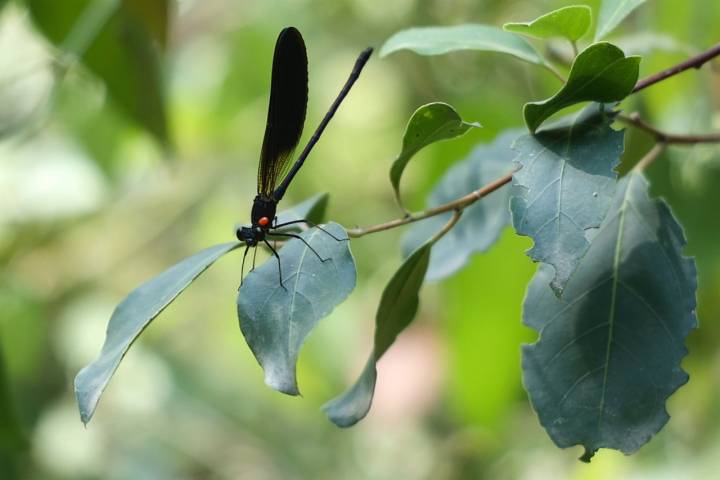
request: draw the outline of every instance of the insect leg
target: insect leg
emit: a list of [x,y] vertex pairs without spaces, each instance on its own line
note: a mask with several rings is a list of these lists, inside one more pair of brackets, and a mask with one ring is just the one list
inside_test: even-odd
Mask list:
[[275,257],[276,257],[278,264],[278,269],[280,281],[280,284],[283,289],[287,290],[285,286],[283,285],[282,278],[281,263],[280,258],[277,252],[270,244],[266,239],[263,239],[263,241],[272,252]]
[[330,259],[328,258],[323,259],[318,253],[305,239],[300,236],[295,234],[285,233],[280,233],[268,232],[268,235],[275,236],[279,236],[290,237],[298,239],[304,243],[318,258],[322,263]]
[[240,287],[237,289],[239,290],[243,283],[244,277],[244,265],[247,254],[250,247],[251,246],[247,245],[243,255],[243,257],[241,265],[241,280]]
[[325,233],[337,241],[343,241],[348,239],[344,239],[338,238],[322,227],[306,219],[301,220],[297,220],[283,223],[275,226],[274,228],[279,228],[293,224],[304,223],[312,227],[316,228]]

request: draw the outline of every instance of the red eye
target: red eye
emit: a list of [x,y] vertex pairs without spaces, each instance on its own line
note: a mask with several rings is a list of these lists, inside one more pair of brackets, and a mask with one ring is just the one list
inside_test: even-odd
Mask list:
[[261,217],[258,221],[258,225],[262,226],[263,227],[267,226],[270,222],[268,218],[266,217]]

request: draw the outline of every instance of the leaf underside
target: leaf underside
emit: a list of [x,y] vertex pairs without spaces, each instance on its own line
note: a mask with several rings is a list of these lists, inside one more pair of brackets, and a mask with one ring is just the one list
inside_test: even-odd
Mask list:
[[541,65],[546,65],[546,61],[531,44],[521,37],[493,26],[478,24],[465,24],[447,27],[419,27],[400,31],[387,40],[380,50],[380,57],[402,50],[409,50],[422,55],[438,55],[458,51],[469,50],[493,52],[507,54],[530,63]]
[[[323,222],[329,198],[328,193],[322,193],[313,196],[294,206],[282,211],[277,214],[277,225],[293,221],[307,220],[315,224],[319,224]],[[310,225],[300,223],[277,229],[281,232],[293,232],[297,233],[303,230]]]
[[240,246],[240,242],[231,242],[213,246],[199,252],[181,261],[159,275],[146,282],[131,292],[115,309],[109,321],[105,341],[99,357],[80,371],[75,379],[75,393],[83,423],[89,422],[104,390],[125,354],[135,340],[149,324],[168,305],[194,280],[220,257]]
[[[346,299],[355,287],[356,277],[355,263],[350,250],[346,232],[337,223],[331,223],[323,227],[328,233],[316,228],[302,232],[301,237],[326,261],[322,261],[299,239],[291,239],[279,252],[282,270],[283,289],[280,283],[277,260],[272,257],[246,277],[238,293],[237,308],[241,330],[250,348],[264,371],[266,384],[276,390],[291,395],[299,395],[296,377],[296,365],[300,348],[318,321],[328,315],[339,304]],[[342,240],[333,239],[330,234]]]
[[517,152],[516,162],[521,168],[514,174],[510,203],[513,225],[518,234],[532,237],[535,245],[526,253],[534,260],[552,265],[556,272],[551,285],[557,296],[561,294],[564,286],[588,248],[591,229],[599,227],[611,202],[616,185],[615,168],[619,163],[623,148],[624,132],[611,129],[612,115],[603,112],[600,105],[592,105],[576,116],[552,128],[547,128],[534,135],[526,135],[518,139],[512,148]]
[[[504,188],[476,202],[465,209],[462,216],[455,226],[433,245],[426,280],[435,281],[448,277],[458,271],[466,265],[472,254],[485,251],[493,245],[510,218],[507,206],[511,188]],[[519,128],[503,132],[489,145],[478,145],[467,158],[453,166],[442,176],[428,198],[427,207],[432,208],[450,201],[469,193],[511,172],[513,168],[512,160],[515,156],[509,145],[523,133]],[[430,238],[448,222],[452,214],[444,213],[414,224],[403,238],[402,245],[403,256],[407,256]]]
[[524,323],[539,332],[539,341],[523,347],[523,381],[542,424],[556,444],[562,448],[580,444],[587,450],[581,459],[588,461],[598,448],[613,448],[629,454],[637,450],[662,428],[669,418],[665,405],[666,399],[689,379],[679,364],[687,352],[684,343],[687,335],[697,324],[695,314],[696,271],[694,261],[681,255],[685,240],[682,230],[663,201],[649,199],[647,182],[640,173],[631,173],[620,181],[608,215],[592,241],[590,248],[567,285],[562,299],[558,299],[546,285],[553,272],[545,265],[541,266],[529,286],[523,310]]
[[323,409],[333,423],[340,427],[352,426],[366,416],[371,406],[377,377],[376,363],[394,342],[397,337],[413,320],[419,305],[419,293],[429,262],[431,243],[427,242],[411,254],[400,266],[384,289],[376,315],[376,327],[373,350],[357,382],[342,394],[324,405]]

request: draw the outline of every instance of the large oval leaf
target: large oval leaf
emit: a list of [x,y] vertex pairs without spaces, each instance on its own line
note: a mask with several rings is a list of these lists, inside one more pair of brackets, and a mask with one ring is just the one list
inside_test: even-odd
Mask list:
[[230,242],[205,249],[181,261],[159,275],[146,282],[131,292],[115,309],[109,321],[105,340],[99,357],[80,371],[75,379],[75,393],[83,423],[89,422],[94,412],[101,395],[128,349],[135,340],[154,318],[168,305],[194,280],[220,257],[241,245],[239,242]]
[[527,253],[533,260],[551,264],[556,271],[551,286],[559,296],[566,282],[587,250],[589,229],[599,227],[611,202],[616,186],[614,168],[618,165],[623,149],[624,132],[611,129],[612,116],[602,112],[597,105],[593,105],[572,119],[553,128],[545,129],[536,134],[521,137],[513,146],[517,153],[516,161],[521,168],[513,175],[512,197],[510,201],[513,224],[518,234],[530,236],[535,244]]
[[371,406],[377,376],[376,363],[394,342],[396,338],[414,319],[419,303],[418,294],[423,282],[429,262],[431,243],[427,242],[416,250],[405,260],[384,289],[376,315],[376,327],[373,350],[363,371],[355,384],[344,393],[325,404],[323,408],[331,421],[340,427],[350,427],[366,416]]
[[164,145],[170,144],[165,107],[164,89],[160,49],[164,45],[171,2],[167,0],[157,0],[153,2],[141,2],[137,0],[70,0],[59,2],[55,0],[27,0],[27,4],[34,21],[44,35],[66,53],[79,56],[84,64],[103,81],[113,104],[133,121],[153,135]]
[[603,0],[600,10],[595,37],[596,41],[605,37],[613,30],[634,10],[645,2],[645,0]]
[[[271,258],[246,277],[238,293],[237,306],[241,330],[248,344],[264,371],[266,384],[274,389],[290,395],[299,395],[296,377],[296,364],[300,348],[318,321],[326,316],[339,304],[346,299],[355,287],[356,277],[355,263],[350,250],[346,232],[337,223],[331,223],[323,227],[328,233],[316,228],[303,232],[300,236],[326,261],[321,261],[302,240],[292,239],[279,252],[282,271],[283,287],[280,283],[277,260]],[[336,240],[329,233],[340,240]]]
[[530,22],[516,22],[503,24],[503,28],[507,31],[518,33],[539,38],[563,37],[573,42],[579,40],[587,31],[592,21],[592,15],[591,10],[588,6],[582,5],[574,5],[558,9],[541,16]]
[[562,448],[581,443],[586,450],[583,460],[588,460],[598,448],[613,448],[630,455],[659,431],[669,418],[665,405],[666,399],[689,378],[679,364],[687,352],[684,342],[690,330],[696,327],[695,307],[696,273],[694,261],[681,255],[685,241],[682,230],[663,201],[649,199],[647,183],[640,173],[631,173],[620,182],[609,213],[593,240],[589,250],[568,284],[562,299],[555,297],[547,286],[551,273],[547,267],[541,267],[529,287],[524,307],[524,323],[540,333],[538,342],[523,347],[524,383],[542,423],[555,443]]
[[414,155],[426,146],[439,141],[453,138],[463,135],[471,128],[481,126],[476,122],[464,122],[451,105],[438,102],[421,106],[413,114],[407,125],[403,139],[401,151],[392,165],[390,171],[390,179],[394,189],[396,197],[400,203],[399,185],[402,174],[407,164]]
[[640,57],[625,57],[624,53],[618,47],[606,42],[601,42],[588,47],[576,57],[572,65],[567,82],[553,97],[542,101],[526,103],[523,109],[524,118],[529,129],[532,133],[549,117],[562,109],[581,102],[590,101],[606,103],[622,100],[631,92],[638,78]]
[[[508,210],[509,188],[505,188],[478,201],[464,209],[462,216],[455,226],[433,245],[426,280],[435,281],[448,277],[466,265],[471,255],[488,249],[496,240],[509,219]],[[501,133],[491,145],[478,145],[465,160],[455,165],[443,175],[429,197],[427,207],[432,208],[450,201],[473,191],[511,171],[513,167],[512,160],[516,155],[510,147],[513,141],[521,134],[521,130],[514,129]],[[444,226],[453,214],[449,212],[445,214],[435,216],[414,224],[403,238],[402,246],[403,254],[408,256]]]
[[380,51],[380,57],[402,50],[410,50],[422,55],[438,55],[456,51],[469,50],[496,52],[510,55],[530,63],[541,65],[546,65],[544,58],[523,38],[493,26],[478,24],[466,24],[448,27],[421,27],[404,30],[395,34],[385,42]]

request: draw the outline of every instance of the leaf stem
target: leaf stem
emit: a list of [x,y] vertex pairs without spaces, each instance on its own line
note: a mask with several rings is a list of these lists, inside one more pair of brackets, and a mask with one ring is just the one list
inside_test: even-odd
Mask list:
[[[439,206],[427,209],[423,211],[410,214],[406,216],[386,222],[368,227],[360,227],[347,230],[349,236],[355,238],[361,237],[367,234],[374,233],[387,230],[428,218],[443,213],[454,210],[461,211],[478,200],[497,190],[512,180],[513,171],[493,181],[474,191],[457,199]],[[446,226],[449,230],[453,225]]]
[[654,145],[652,149],[642,158],[638,162],[633,168],[633,170],[638,172],[642,172],[656,159],[665,151],[667,147],[667,142],[661,141]]
[[665,132],[660,130],[644,121],[637,112],[627,115],[619,114],[616,118],[620,121],[650,134],[655,137],[656,141],[668,144],[682,144],[689,145],[701,143],[720,143],[720,132],[707,134],[678,134]]
[[635,93],[641,90],[664,80],[668,78],[691,68],[699,69],[706,63],[720,54],[720,42],[714,46],[703,52],[697,55],[692,57],[685,61],[638,81],[631,93]]
[[560,72],[560,71],[555,68],[551,63],[547,62],[543,64],[545,68],[555,76],[561,83],[566,84],[567,80]]

